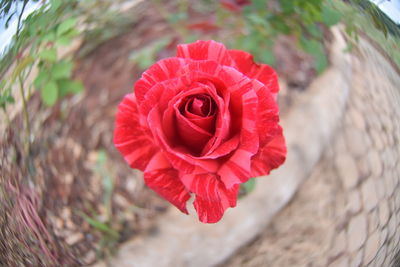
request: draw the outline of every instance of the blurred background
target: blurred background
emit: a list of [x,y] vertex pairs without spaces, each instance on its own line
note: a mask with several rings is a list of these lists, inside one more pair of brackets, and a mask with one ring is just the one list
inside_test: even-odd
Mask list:
[[[300,181],[290,185],[283,202],[269,203],[265,209],[275,210],[268,218],[254,216],[254,232],[245,238],[235,237],[235,242],[225,244],[230,249],[218,256],[204,252],[208,260],[201,263],[190,245],[186,249],[191,251],[182,261],[165,260],[160,266],[399,266],[400,184],[399,142],[400,94],[400,2],[396,0],[185,0],[71,0],[67,1],[1,0],[0,8],[0,266],[75,266],[101,264],[116,266],[155,266],[147,259],[158,256],[167,259],[178,257],[168,249],[151,252],[149,236],[159,243],[172,234],[159,225],[180,224],[166,219],[172,211],[167,203],[144,185],[140,172],[129,168],[112,144],[116,107],[125,94],[132,92],[134,83],[145,69],[161,58],[174,56],[176,44],[211,39],[224,43],[228,48],[245,50],[253,54],[257,62],[269,64],[277,70],[281,89],[279,99],[283,123],[287,125],[289,152],[306,151],[309,143],[318,145],[319,152],[309,161],[301,162],[300,158],[290,159],[283,173],[296,173]],[[254,188],[263,186],[253,179],[241,188],[242,200],[263,205],[264,198],[255,198]],[[132,241],[141,240],[141,249],[150,248],[140,256],[130,249],[126,254],[117,252]],[[307,127],[327,134],[328,138],[300,139]],[[335,86],[344,90],[337,93],[344,102],[330,109],[335,100],[322,89],[333,91]],[[312,117],[320,111],[339,115],[330,121]],[[302,127],[294,128],[295,114],[311,116],[301,118]],[[175,246],[184,248],[188,244],[177,235]],[[191,219],[189,228],[195,233],[200,223]],[[285,188],[286,175],[279,186]],[[241,219],[231,212],[239,225]],[[298,172],[296,163],[304,166]]]

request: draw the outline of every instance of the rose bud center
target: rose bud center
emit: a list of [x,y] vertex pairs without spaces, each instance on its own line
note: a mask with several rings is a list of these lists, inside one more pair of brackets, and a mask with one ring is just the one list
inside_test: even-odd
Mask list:
[[197,115],[201,117],[205,117],[213,115],[214,112],[215,114],[215,104],[214,102],[209,95],[202,94],[198,94],[200,95],[191,96],[187,102],[186,103],[185,108],[185,112],[189,112],[195,115]]
[[216,115],[218,109],[214,99],[209,95],[204,93],[187,96],[180,104],[179,109],[179,114],[177,117],[178,125],[178,129],[181,139],[184,143],[183,145],[187,147],[195,155],[200,155],[203,148],[210,138],[214,135]]

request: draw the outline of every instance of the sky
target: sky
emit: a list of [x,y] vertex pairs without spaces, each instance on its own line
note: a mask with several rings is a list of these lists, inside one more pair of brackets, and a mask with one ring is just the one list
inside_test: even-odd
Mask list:
[[400,23],[400,0],[369,0],[374,3],[396,23],[399,25]]
[[[12,37],[15,33],[17,28],[18,20],[18,15],[14,15],[8,26],[8,28],[5,27],[6,19],[7,21],[8,16],[0,19],[0,55],[3,53],[4,49],[8,46],[11,41]],[[22,20],[26,18],[26,17],[40,6],[40,1],[35,3],[33,2],[28,2],[26,7],[22,16]],[[19,14],[22,8],[22,2],[16,2],[18,3],[16,7],[18,10],[17,14]]]
[[[4,52],[5,48],[10,44],[13,35],[16,31],[18,20],[18,16],[13,16],[13,18],[9,24],[9,26],[6,30],[5,23],[7,18],[0,19],[0,57]],[[400,0],[369,0],[379,6],[381,10],[387,14],[394,22],[400,25]],[[22,19],[26,18],[28,15],[40,6],[41,1],[35,2],[37,3],[32,2],[28,2],[23,15],[22,14]],[[22,4],[20,1],[18,7],[19,12],[22,8]]]

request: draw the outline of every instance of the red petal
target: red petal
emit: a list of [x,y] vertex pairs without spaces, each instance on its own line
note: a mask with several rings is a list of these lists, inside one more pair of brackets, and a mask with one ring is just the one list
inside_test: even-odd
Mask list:
[[224,163],[218,172],[218,175],[220,175],[222,181],[227,188],[231,188],[234,186],[245,182],[251,178],[251,159],[254,155],[254,153],[238,148],[233,154],[229,159],[229,160]]
[[206,158],[215,159],[220,158],[228,154],[237,148],[239,144],[240,136],[241,135],[237,134],[235,136],[230,139],[226,141],[225,141],[213,151],[202,158]]
[[152,158],[144,172],[144,178],[145,182],[149,187],[167,200],[174,205],[184,213],[188,214],[186,207],[186,203],[190,196],[189,192],[186,189],[178,177],[178,173],[170,164],[163,154],[159,152]]
[[148,121],[149,127],[153,134],[156,144],[164,150],[166,156],[171,164],[172,165],[181,172],[186,173],[192,173],[194,174],[208,172],[214,172],[218,169],[218,164],[215,160],[201,159],[191,155],[188,151],[183,148],[179,147],[174,147],[168,142],[164,132],[161,126],[160,115],[157,104],[149,113],[148,117]]
[[233,187],[231,190],[227,190],[222,182],[213,174],[202,174],[196,175],[189,174],[181,176],[181,180],[190,191],[196,193],[196,198],[194,202],[194,206],[198,214],[200,221],[207,223],[214,223],[219,221],[227,208],[236,206],[236,202],[238,190],[238,186]]
[[[231,101],[232,105],[231,110],[232,116],[240,120],[240,147],[250,152],[256,153],[259,147],[258,133],[257,131],[256,124],[258,115],[257,112],[259,104],[257,95],[255,91],[250,87],[247,87],[253,83],[251,83],[242,85],[238,84],[238,89],[231,93]],[[233,115],[235,113],[238,115]]]
[[143,73],[141,78],[136,82],[134,88],[134,92],[138,101],[139,105],[144,100],[145,96],[150,90],[153,86],[161,82],[173,79],[179,77],[180,75],[179,73],[181,69],[187,62],[186,60],[179,58],[169,58],[158,61]]
[[146,118],[150,110],[154,108],[155,102],[160,108],[160,110],[166,110],[168,106],[170,100],[175,97],[183,91],[185,87],[182,83],[181,79],[175,78],[177,79],[173,79],[161,82],[155,85],[147,92],[142,101],[138,105],[141,116],[140,120],[143,125],[147,125]]
[[229,55],[228,51],[225,46],[221,43],[216,42],[212,40],[208,41],[202,41],[200,40],[196,42],[189,44],[182,44],[177,46],[177,57],[186,58],[196,60],[212,60],[224,65],[232,66],[234,64],[232,60]]
[[256,79],[265,85],[269,89],[271,93],[275,94],[279,92],[279,87],[277,75],[273,68],[265,64],[258,64],[254,62],[252,55],[246,52],[239,50],[229,50],[229,54],[236,64],[238,70],[247,76],[251,78]]
[[143,171],[151,158],[158,149],[154,145],[149,136],[145,132],[139,123],[138,113],[136,101],[134,94],[130,94],[125,96],[125,97],[118,107],[118,111],[116,117],[116,125],[114,133],[114,142],[115,146],[120,152],[131,167],[139,169]]
[[259,136],[258,129],[256,124],[258,116],[257,112],[259,107],[258,98],[253,86],[253,81],[244,76],[236,70],[232,68],[225,67],[224,69],[232,77],[237,76],[236,81],[228,89],[231,93],[231,101],[230,112],[233,118],[237,118],[232,126],[234,130],[238,131],[240,135],[239,145],[230,157],[221,167],[218,172],[223,182],[227,188],[231,188],[233,186],[247,181],[251,176],[251,159],[257,152],[259,148]]
[[283,164],[285,160],[287,151],[284,137],[282,133],[282,129],[280,127],[280,133],[271,141],[261,148],[259,152],[253,157],[252,162],[252,171],[251,176],[255,177],[269,174],[271,170],[276,168]]
[[260,147],[267,143],[271,141],[276,135],[281,133],[281,129],[279,125],[279,109],[277,104],[275,100],[267,88],[257,81],[253,79],[253,87],[255,88],[258,98],[259,103],[257,112],[258,116],[257,125],[259,136]]
[[176,123],[179,135],[182,141],[184,142],[186,146],[192,148],[196,154],[200,154],[204,146],[207,142],[212,136],[211,134],[190,121],[181,114],[179,110],[175,110]]
[[196,119],[195,115],[193,115],[189,113],[189,114],[186,115],[187,119],[192,123],[203,129],[209,133],[213,132],[213,130],[215,123],[215,116],[201,117],[197,117]]

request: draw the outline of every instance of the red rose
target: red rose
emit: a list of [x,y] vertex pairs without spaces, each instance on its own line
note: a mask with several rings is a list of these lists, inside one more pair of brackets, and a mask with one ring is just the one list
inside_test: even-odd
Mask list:
[[236,205],[239,185],[256,176],[265,175],[285,161],[286,149],[282,129],[279,125],[278,108],[276,98],[279,88],[275,71],[267,65],[254,63],[251,55],[245,52],[236,50],[227,50],[223,44],[212,41],[198,41],[191,44],[178,45],[176,57],[161,60],[149,68],[135,84],[134,93],[126,96],[118,108],[114,141],[116,147],[122,154],[131,167],[144,171],[144,180],[147,185],[182,211],[187,214],[186,203],[192,192],[195,196],[194,205],[201,222],[212,223],[220,220],[225,210]]

